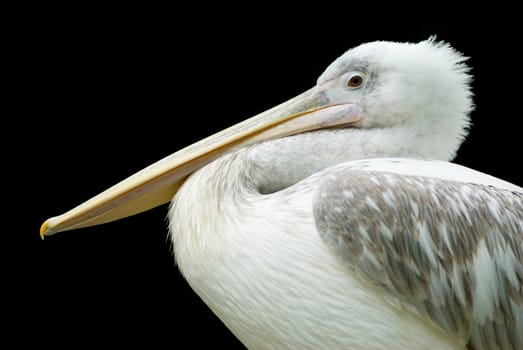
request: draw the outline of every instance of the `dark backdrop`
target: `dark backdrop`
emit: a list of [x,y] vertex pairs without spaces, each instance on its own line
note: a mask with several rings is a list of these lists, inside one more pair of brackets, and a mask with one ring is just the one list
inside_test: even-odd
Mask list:
[[509,9],[482,15],[460,15],[445,11],[414,9],[417,13],[383,10],[376,3],[366,8],[332,6],[322,3],[284,11],[278,7],[228,7],[200,4],[162,8],[119,7],[31,7],[18,11],[8,33],[13,45],[5,54],[14,59],[9,68],[15,77],[6,96],[15,107],[6,115],[16,126],[4,129],[4,135],[14,137],[5,147],[8,164],[5,171],[11,181],[5,191],[18,190],[5,221],[13,225],[6,235],[16,239],[17,245],[3,244],[5,256],[11,257],[4,266],[9,279],[4,288],[11,292],[6,304],[9,332],[21,344],[36,340],[42,345],[144,345],[148,347],[166,343],[169,348],[205,347],[210,341],[215,348],[243,348],[191,290],[174,265],[166,228],[166,206],[119,222],[63,234],[40,242],[37,229],[48,216],[58,215],[145,166],[197,140],[245,118],[250,117],[311,87],[325,67],[348,48],[372,40],[419,41],[435,35],[471,57],[469,64],[473,67],[476,110],[472,113],[473,126],[455,161],[521,185],[521,76],[518,55],[518,24],[511,19]]

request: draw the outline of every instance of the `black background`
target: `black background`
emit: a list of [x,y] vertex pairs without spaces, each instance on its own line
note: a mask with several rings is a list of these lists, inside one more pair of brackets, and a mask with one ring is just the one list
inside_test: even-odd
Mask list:
[[243,348],[189,288],[175,266],[166,230],[166,206],[118,222],[59,235],[41,241],[38,235],[39,226],[46,218],[64,212],[147,165],[199,139],[294,96],[314,85],[317,77],[328,64],[350,47],[372,40],[421,41],[435,34],[472,58],[468,63],[473,67],[476,110],[472,113],[473,126],[455,161],[522,185],[520,127],[521,75],[518,55],[519,41],[518,23],[511,18],[509,8],[483,16],[413,8],[392,13],[376,4],[364,9],[322,3],[285,10],[278,7],[231,7],[199,3],[171,8],[50,6],[18,9],[6,32],[11,47],[3,53],[11,61],[5,68],[13,77],[4,96],[11,107],[5,116],[13,125],[4,129],[5,171],[9,197],[6,235],[16,242],[0,245],[6,258],[4,289],[9,292],[4,306],[9,332],[22,345],[35,339],[41,346],[114,345],[165,345],[171,348],[204,347],[211,343],[214,347]]

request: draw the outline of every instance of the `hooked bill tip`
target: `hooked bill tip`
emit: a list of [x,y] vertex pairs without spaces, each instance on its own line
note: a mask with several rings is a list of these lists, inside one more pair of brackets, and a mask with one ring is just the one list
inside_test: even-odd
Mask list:
[[48,221],[50,220],[46,220],[41,226],[40,231],[40,236],[42,240],[43,240],[45,236],[48,229]]

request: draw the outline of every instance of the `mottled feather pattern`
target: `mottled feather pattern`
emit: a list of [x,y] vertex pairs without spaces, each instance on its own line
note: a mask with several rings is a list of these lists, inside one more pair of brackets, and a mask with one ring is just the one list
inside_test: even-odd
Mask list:
[[477,349],[523,349],[523,193],[499,189],[489,186],[417,176],[405,176],[389,173],[340,169],[324,179],[318,191],[314,211],[315,221],[322,238],[347,264],[353,272],[391,293],[401,305],[429,318],[448,332],[468,341],[470,347]]

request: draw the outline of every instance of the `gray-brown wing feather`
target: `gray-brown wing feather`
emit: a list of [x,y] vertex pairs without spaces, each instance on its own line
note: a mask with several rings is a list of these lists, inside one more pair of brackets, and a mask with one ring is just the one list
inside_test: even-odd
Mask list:
[[401,304],[430,319],[450,333],[466,339],[474,349],[523,349],[523,193],[497,189],[492,187],[430,178],[378,172],[370,172],[342,169],[324,179],[315,198],[314,213],[317,228],[324,242],[338,254],[356,274],[383,288]]

